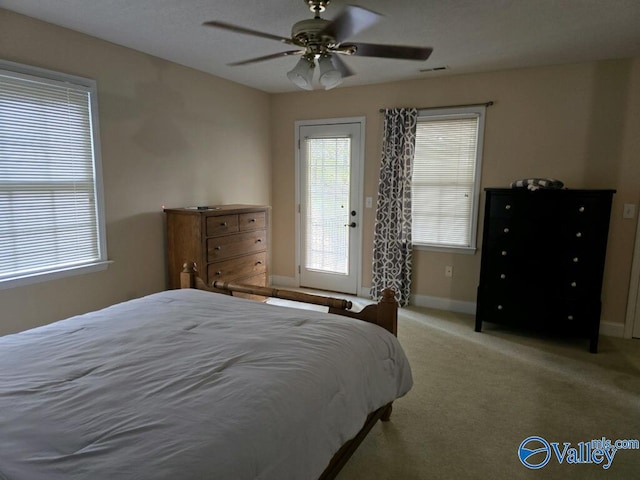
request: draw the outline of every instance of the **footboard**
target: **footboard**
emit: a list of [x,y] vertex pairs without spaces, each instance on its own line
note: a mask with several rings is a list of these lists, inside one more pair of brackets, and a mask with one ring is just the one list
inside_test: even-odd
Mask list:
[[282,289],[235,284],[228,282],[215,281],[212,286],[207,286],[199,277],[193,263],[185,263],[181,275],[181,288],[193,288],[231,295],[235,292],[260,296],[277,298],[324,306],[328,307],[329,313],[345,316],[376,324],[397,336],[397,312],[398,306],[393,289],[388,289],[383,290],[381,299],[375,304],[367,306],[359,312],[351,312],[352,302],[343,299]]
[[[397,336],[397,316],[398,306],[393,290],[385,289],[382,293],[382,297],[377,304],[370,305],[358,312],[351,311],[352,302],[342,299],[289,290],[236,284],[218,281],[209,286],[199,277],[193,263],[186,263],[181,274],[181,288],[193,288],[230,295],[235,292],[245,294],[276,298],[319,305],[328,307],[329,313],[345,316],[376,324]],[[355,437],[345,442],[326,467],[319,480],[333,480],[340,470],[378,420],[389,421],[393,403],[389,403],[370,413],[361,429]]]

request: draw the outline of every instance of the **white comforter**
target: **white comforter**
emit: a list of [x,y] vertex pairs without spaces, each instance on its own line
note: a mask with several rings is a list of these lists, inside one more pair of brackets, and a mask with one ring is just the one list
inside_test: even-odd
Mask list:
[[0,338],[0,479],[22,480],[91,479],[231,479],[317,479],[337,449],[360,430],[368,413],[405,394],[413,385],[409,365],[398,341],[381,327],[320,312],[280,307],[193,290],[167,291],[29,331]]

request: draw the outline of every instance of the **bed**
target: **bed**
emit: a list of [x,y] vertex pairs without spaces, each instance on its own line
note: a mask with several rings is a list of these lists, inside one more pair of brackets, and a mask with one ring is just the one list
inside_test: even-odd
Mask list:
[[207,291],[190,267],[183,272],[183,288],[154,294],[0,339],[0,480],[115,479],[333,479],[375,421],[389,419],[392,402],[407,393],[412,385],[410,366],[394,334],[396,305],[391,292],[362,312],[367,321],[358,320],[345,301],[276,290],[220,284],[213,285],[217,292],[275,296],[327,305],[331,313],[273,305]]

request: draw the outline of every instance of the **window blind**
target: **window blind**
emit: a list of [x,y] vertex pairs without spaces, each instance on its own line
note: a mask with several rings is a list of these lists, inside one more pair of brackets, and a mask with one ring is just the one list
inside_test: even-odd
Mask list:
[[91,264],[104,259],[98,211],[90,87],[8,71],[0,69],[0,281]]
[[420,118],[417,125],[415,154],[412,177],[412,240],[414,244],[456,247],[471,247],[473,242],[472,236],[474,216],[476,175],[476,163],[478,148],[478,131],[479,115],[474,114],[469,116],[431,117]]
[[307,190],[306,241],[305,267],[309,269],[340,274],[348,274],[348,253],[349,229],[344,227],[349,221],[350,163],[351,139],[346,137],[335,137],[333,138],[310,138],[306,140],[307,154],[307,170],[306,174]]

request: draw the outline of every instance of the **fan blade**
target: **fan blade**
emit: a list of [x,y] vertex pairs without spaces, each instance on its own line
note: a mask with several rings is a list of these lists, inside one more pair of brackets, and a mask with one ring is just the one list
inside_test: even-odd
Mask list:
[[227,64],[227,65],[232,66],[246,65],[247,64],[264,61],[281,57],[293,55],[300,55],[304,53],[304,50],[290,50],[292,51],[287,51],[255,58],[250,59],[246,60]]
[[344,49],[355,48],[353,55],[360,56],[401,59],[414,60],[426,60],[431,54],[433,49],[429,47],[418,47],[408,46],[386,45],[363,43],[351,43],[340,45],[340,50]]
[[345,40],[370,27],[380,20],[381,15],[372,11],[357,6],[347,5],[343,11],[320,32],[321,36],[326,35],[335,39],[338,44]]
[[222,22],[216,21],[209,21],[202,24],[206,26],[223,29],[235,32],[269,39],[278,41],[283,43],[290,44],[294,44],[292,40],[288,38],[282,37],[275,35],[246,28]]
[[332,58],[333,61],[335,66],[340,72],[343,78],[346,78],[355,74],[348,66],[340,57],[339,55],[333,55]]

